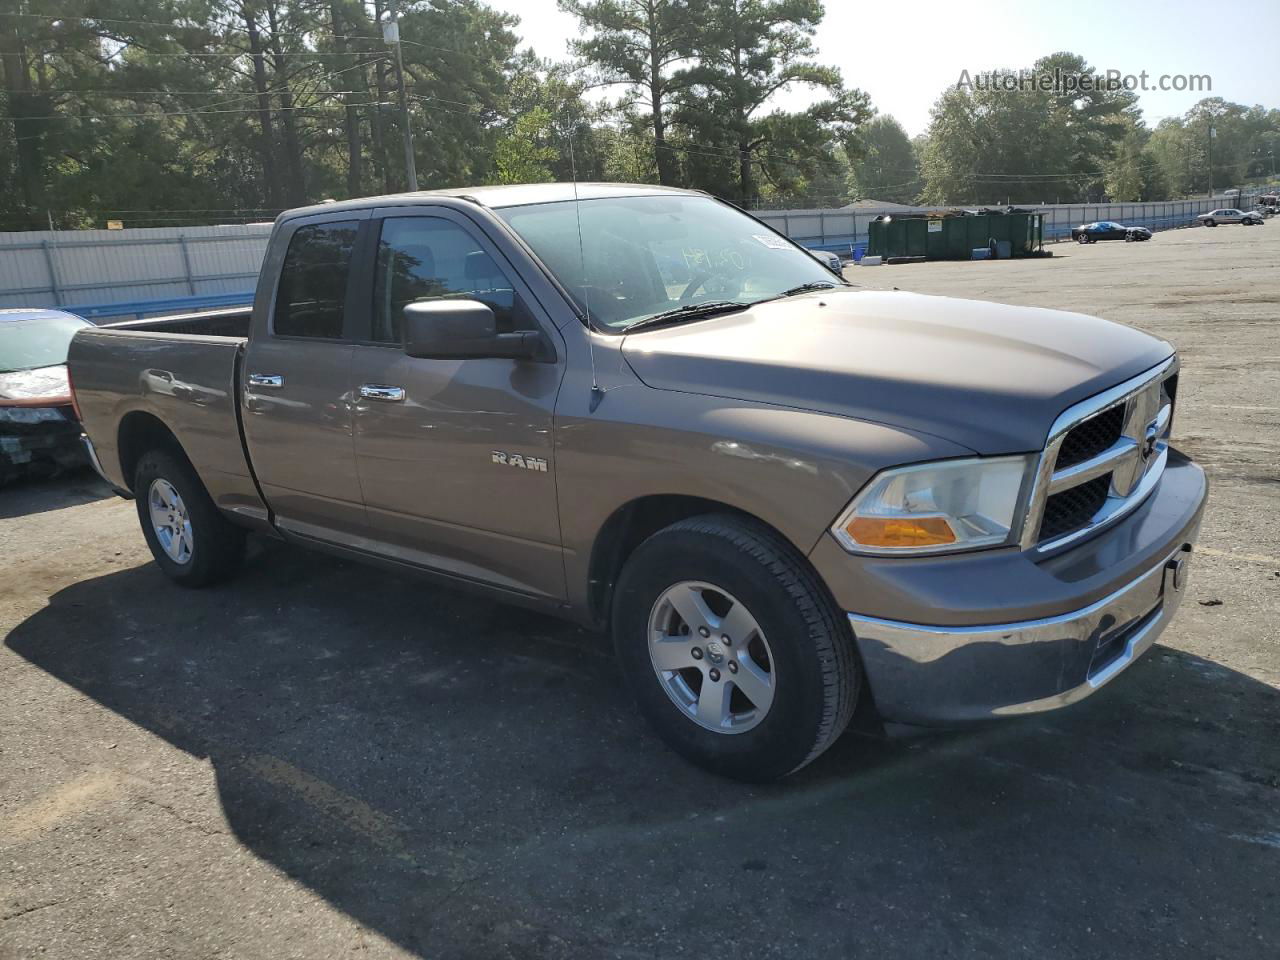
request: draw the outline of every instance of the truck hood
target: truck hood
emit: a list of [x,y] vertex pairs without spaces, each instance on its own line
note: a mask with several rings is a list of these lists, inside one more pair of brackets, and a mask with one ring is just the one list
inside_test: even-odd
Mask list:
[[902,292],[834,290],[765,303],[734,314],[626,336],[621,349],[638,377],[650,387],[808,409],[891,425],[948,439],[985,455],[1041,450],[1053,419],[1067,407],[1153,367],[1173,353],[1170,344],[1130,327],[1082,314]]

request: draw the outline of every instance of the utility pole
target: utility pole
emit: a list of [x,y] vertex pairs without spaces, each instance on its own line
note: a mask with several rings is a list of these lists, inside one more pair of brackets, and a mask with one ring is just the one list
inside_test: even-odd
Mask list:
[[389,0],[389,21],[383,25],[384,41],[394,48],[394,61],[398,90],[398,96],[408,189],[413,192],[419,190],[415,163],[409,113],[407,103],[399,30],[397,0]]
[[1216,131],[1211,121],[1208,130],[1208,170],[1209,188],[1208,195],[1211,199],[1214,195],[1213,190],[1213,160],[1212,149],[1213,141],[1216,136]]

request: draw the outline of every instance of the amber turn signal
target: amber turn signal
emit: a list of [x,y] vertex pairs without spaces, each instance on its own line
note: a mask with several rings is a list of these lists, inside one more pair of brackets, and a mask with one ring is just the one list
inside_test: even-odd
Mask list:
[[908,518],[902,517],[876,517],[856,516],[848,523],[845,529],[858,544],[871,547],[914,547],[952,544],[956,542],[955,533],[945,518],[939,517]]

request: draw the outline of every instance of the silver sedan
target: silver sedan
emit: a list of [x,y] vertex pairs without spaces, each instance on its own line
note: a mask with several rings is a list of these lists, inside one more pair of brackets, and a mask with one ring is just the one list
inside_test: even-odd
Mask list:
[[1205,226],[1212,227],[1221,224],[1227,224],[1236,223],[1244,225],[1262,225],[1263,221],[1262,215],[1255,211],[1243,211],[1232,208],[1223,208],[1199,215],[1197,219]]

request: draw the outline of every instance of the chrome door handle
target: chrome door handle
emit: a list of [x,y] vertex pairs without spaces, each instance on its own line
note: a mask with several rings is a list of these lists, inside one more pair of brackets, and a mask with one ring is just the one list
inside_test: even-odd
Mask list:
[[249,386],[270,389],[281,389],[284,385],[284,377],[279,375],[248,374],[247,381]]
[[398,386],[375,384],[362,384],[359,389],[360,396],[365,399],[387,402],[399,402],[404,400],[405,394],[404,388]]

